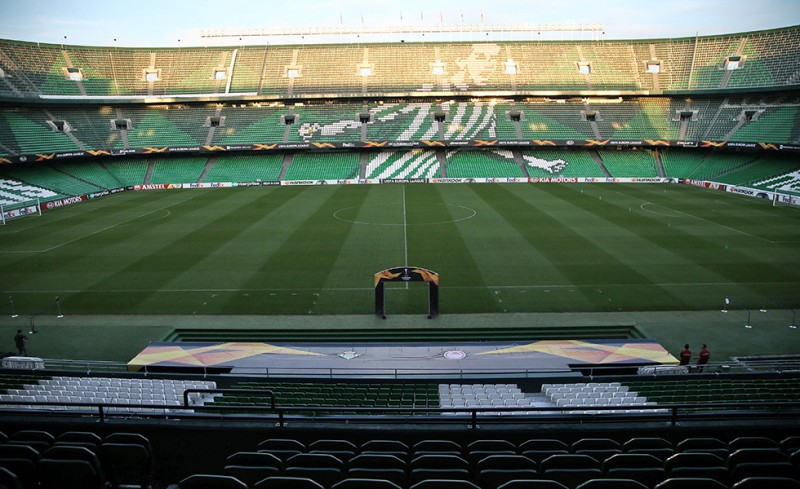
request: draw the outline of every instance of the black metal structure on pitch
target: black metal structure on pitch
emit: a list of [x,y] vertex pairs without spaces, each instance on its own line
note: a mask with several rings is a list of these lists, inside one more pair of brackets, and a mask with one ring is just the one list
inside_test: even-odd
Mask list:
[[385,293],[384,282],[427,282],[429,287],[428,302],[428,318],[430,319],[439,314],[439,277],[438,273],[432,271],[421,267],[405,266],[386,269],[374,274],[375,300],[375,314],[385,319],[386,317],[385,304]]

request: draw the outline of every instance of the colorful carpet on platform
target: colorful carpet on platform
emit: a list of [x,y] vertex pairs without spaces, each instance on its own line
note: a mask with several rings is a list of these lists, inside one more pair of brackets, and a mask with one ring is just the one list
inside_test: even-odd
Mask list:
[[605,366],[677,364],[678,360],[653,339],[627,339],[623,340],[550,340],[519,343],[501,342],[423,343],[273,343],[225,342],[196,343],[192,342],[153,342],[128,363],[132,367],[207,367],[228,368],[245,373],[251,369],[315,374],[325,370],[406,371],[478,370],[515,371],[519,370],[560,371],[592,365]]

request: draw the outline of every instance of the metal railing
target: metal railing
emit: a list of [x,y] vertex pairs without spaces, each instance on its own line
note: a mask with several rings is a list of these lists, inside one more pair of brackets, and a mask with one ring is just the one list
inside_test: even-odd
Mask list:
[[[713,417],[715,421],[745,418],[749,420],[762,419],[797,418],[800,411],[800,401],[785,402],[715,403],[690,403],[667,405],[616,406],[600,405],[565,407],[467,407],[437,408],[401,407],[333,407],[277,406],[272,391],[239,389],[192,389],[185,392],[183,406],[159,405],[9,401],[0,401],[0,413],[21,413],[27,418],[39,416],[51,418],[55,415],[68,416],[96,416],[101,424],[110,418],[173,419],[265,421],[279,427],[286,427],[288,422],[299,423],[313,422],[338,423],[345,425],[404,422],[411,418],[417,423],[464,424],[473,429],[484,423],[488,424],[541,423],[551,422],[583,424],[590,422],[663,422],[675,428],[680,421]],[[213,406],[193,405],[189,404],[189,393],[201,394],[224,393],[255,393],[268,394],[271,402],[262,406]],[[160,413],[142,412],[146,410],[164,412]]]
[[[573,375],[579,373],[590,378],[606,375],[620,375],[620,370],[635,370],[640,365],[574,365],[570,371],[558,368],[492,369],[488,368],[474,369],[444,369],[380,368],[367,369],[359,368],[326,368],[304,367],[281,368],[259,367],[244,367],[224,364],[220,365],[192,367],[197,373],[179,372],[183,376],[199,375],[204,378],[224,372],[231,372],[231,376],[268,378],[349,379],[373,378],[378,379],[429,379],[446,378],[450,379],[503,378],[530,378],[555,374]],[[116,362],[98,361],[43,359],[45,370],[81,372],[88,374],[104,372],[113,373],[131,373],[130,367],[138,368],[141,375],[165,375],[164,367],[160,366],[154,371],[146,365],[139,366]],[[730,362],[708,363],[700,372],[695,365],[689,366],[690,373],[718,374],[729,373],[754,373],[754,367],[734,360]],[[797,372],[798,361],[778,360],[758,364],[757,372],[762,373],[774,373]]]

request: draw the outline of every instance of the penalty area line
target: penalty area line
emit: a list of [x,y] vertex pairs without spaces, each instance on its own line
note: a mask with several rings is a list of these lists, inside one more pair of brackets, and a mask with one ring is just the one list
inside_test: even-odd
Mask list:
[[[66,245],[80,240],[106,231],[135,220],[183,203],[194,198],[194,196],[187,199],[158,208],[154,210],[111,225],[106,227],[47,248],[43,250],[0,250],[0,253],[46,253]],[[163,217],[171,216],[171,211],[167,211],[170,213]]]

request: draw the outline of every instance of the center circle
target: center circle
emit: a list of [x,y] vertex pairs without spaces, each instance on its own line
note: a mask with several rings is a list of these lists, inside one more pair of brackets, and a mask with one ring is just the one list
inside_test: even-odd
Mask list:
[[455,204],[435,204],[406,202],[408,203],[386,203],[363,206],[345,207],[334,212],[333,217],[341,221],[355,224],[383,226],[419,226],[452,223],[463,221],[473,218],[478,212],[471,208]]

